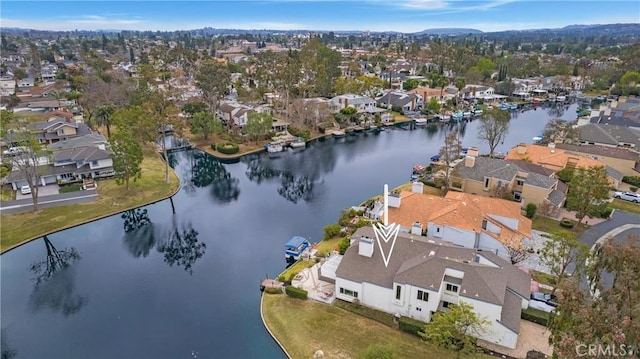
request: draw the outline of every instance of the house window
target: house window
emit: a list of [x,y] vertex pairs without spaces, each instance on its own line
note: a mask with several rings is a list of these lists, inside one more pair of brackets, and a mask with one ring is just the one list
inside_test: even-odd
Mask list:
[[459,288],[457,285],[455,285],[447,283],[446,287],[446,291],[454,292],[457,293]]
[[485,219],[483,219],[482,224],[482,229],[486,229],[485,230],[487,229],[487,220]]
[[340,293],[342,294],[356,298],[358,298],[358,292],[357,292],[347,289],[341,287],[340,289]]
[[400,300],[401,298],[401,286],[397,285],[396,288],[396,293],[395,298],[396,300]]
[[92,161],[91,164],[91,166],[98,166],[98,161]]
[[516,183],[517,186],[523,186],[524,184],[524,180],[517,180]]
[[444,301],[443,300],[442,307],[445,308],[449,308],[449,307],[451,303]]
[[429,293],[421,290],[418,290],[417,294],[417,298],[418,300],[427,301],[429,300]]
[[436,232],[439,233],[440,231],[440,227],[436,227]]
[[490,180],[489,178],[485,178],[484,188],[485,186],[485,188],[489,188],[489,184]]
[[498,188],[499,186],[499,188],[503,186],[503,182],[502,181],[498,181],[497,186]]
[[514,192],[513,195],[513,199],[520,202],[522,199],[521,193],[519,192]]

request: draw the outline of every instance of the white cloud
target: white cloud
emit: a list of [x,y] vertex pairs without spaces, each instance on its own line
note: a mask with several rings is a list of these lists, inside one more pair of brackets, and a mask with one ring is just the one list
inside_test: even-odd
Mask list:
[[407,1],[402,1],[398,3],[401,7],[412,9],[443,9],[448,7],[450,4],[443,0],[409,0]]

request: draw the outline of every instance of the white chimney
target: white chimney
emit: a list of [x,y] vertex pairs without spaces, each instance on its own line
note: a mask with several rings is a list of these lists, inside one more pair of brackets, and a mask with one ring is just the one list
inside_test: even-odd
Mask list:
[[386,184],[384,185],[383,196],[383,205],[384,225],[388,225],[388,208],[389,202],[388,185]]
[[[401,204],[401,198],[399,193],[392,193],[388,194],[387,199],[388,206],[396,208],[399,208]],[[387,216],[385,214],[385,225],[387,225],[388,224],[386,218],[387,220]]]
[[374,242],[372,238],[367,238],[369,237],[362,236],[359,241],[358,249],[358,253],[359,255],[371,258],[374,250]]
[[477,157],[479,156],[479,152],[478,148],[474,147],[471,147],[467,149],[467,156]]
[[555,143],[553,142],[549,142],[548,144],[548,148],[553,149],[555,149]]
[[412,192],[422,194],[424,185],[422,182],[416,181],[412,183]]
[[517,150],[516,148],[518,154],[523,155],[526,153],[526,144],[522,143],[520,143],[519,145],[518,143]]
[[422,234],[422,226],[420,222],[414,222],[411,229],[411,234],[421,236]]
[[475,164],[475,157],[468,155],[465,158],[465,167],[469,168],[473,168]]

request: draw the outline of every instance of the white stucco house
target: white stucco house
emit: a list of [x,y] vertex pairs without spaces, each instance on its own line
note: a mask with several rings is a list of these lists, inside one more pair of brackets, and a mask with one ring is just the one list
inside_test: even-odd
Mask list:
[[391,239],[385,250],[389,257],[388,266],[384,262],[382,253],[376,241],[373,227],[362,227],[351,238],[352,243],[345,253],[336,271],[335,285],[337,298],[350,302],[357,301],[361,304],[390,314],[406,316],[429,323],[435,311],[446,311],[450,305],[462,302],[470,304],[478,315],[490,322],[483,332],[474,334],[479,338],[509,348],[515,348],[520,330],[521,309],[527,308],[530,295],[530,276],[491,252],[456,246],[431,238],[404,232],[400,232],[390,253]]

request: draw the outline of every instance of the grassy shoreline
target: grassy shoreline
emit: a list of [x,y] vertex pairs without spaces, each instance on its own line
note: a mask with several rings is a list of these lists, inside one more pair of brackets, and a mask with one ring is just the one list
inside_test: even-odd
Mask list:
[[113,179],[102,180],[98,181],[98,200],[90,202],[42,209],[37,212],[28,212],[4,215],[0,216],[0,253],[4,253],[21,245],[46,235],[104,218],[124,211],[154,203],[172,197],[180,188],[180,181],[174,170],[170,169],[171,184],[165,184],[165,164],[158,152],[146,150],[142,166],[142,177],[135,182],[131,182],[131,190],[127,191],[124,186],[118,186]]

